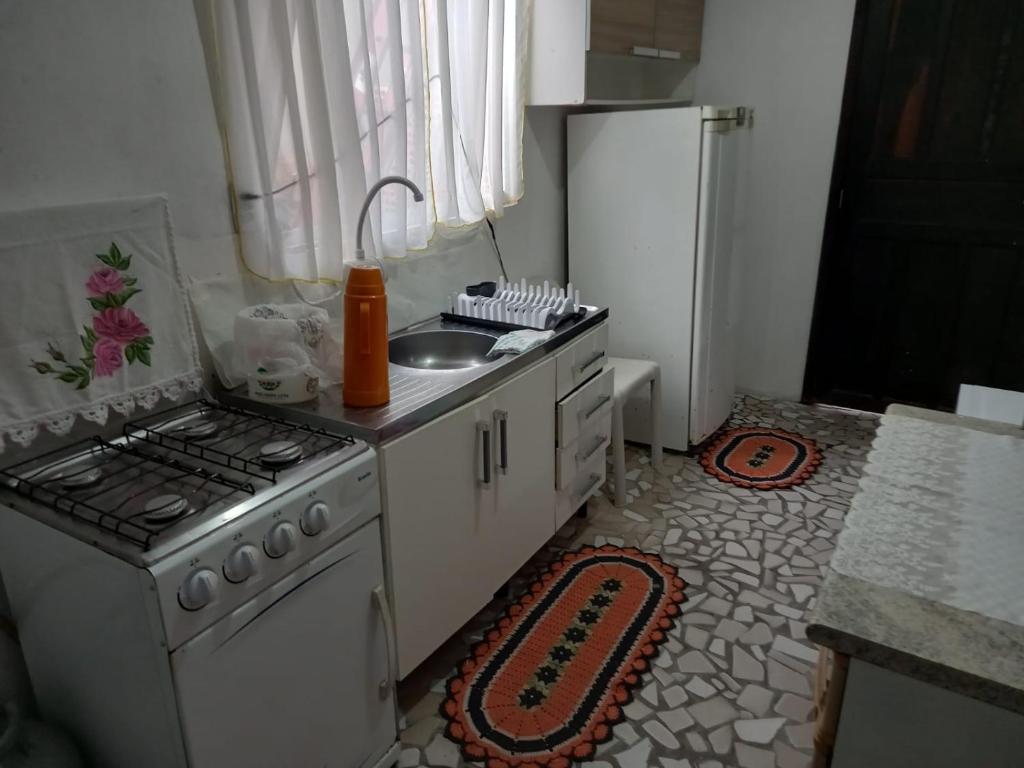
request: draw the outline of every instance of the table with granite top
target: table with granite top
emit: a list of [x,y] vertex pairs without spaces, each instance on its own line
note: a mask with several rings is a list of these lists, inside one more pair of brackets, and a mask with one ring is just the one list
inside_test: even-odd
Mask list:
[[852,502],[806,635],[813,641],[848,657],[1014,713],[1024,712],[1024,430],[1008,425],[897,405],[883,415],[857,493]]

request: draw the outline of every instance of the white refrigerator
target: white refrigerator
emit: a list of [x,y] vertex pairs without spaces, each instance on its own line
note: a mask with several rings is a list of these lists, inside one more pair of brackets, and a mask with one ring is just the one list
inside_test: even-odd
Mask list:
[[[610,307],[610,356],[653,360],[660,364],[662,380],[662,433],[665,447],[684,451],[713,434],[728,418],[734,396],[736,304],[733,294],[732,257],[737,160],[747,113],[744,109],[707,106],[616,111],[571,115],[567,118],[568,276],[590,303]],[[649,407],[641,401],[626,406],[625,438],[649,443]]]

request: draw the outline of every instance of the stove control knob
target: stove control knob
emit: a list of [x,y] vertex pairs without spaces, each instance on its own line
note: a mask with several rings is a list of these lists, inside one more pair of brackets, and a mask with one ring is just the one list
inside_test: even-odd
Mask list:
[[295,527],[292,523],[282,521],[273,526],[264,539],[264,548],[269,557],[276,559],[282,557],[295,548],[297,535]]
[[211,603],[214,599],[219,585],[219,578],[213,570],[206,568],[200,568],[189,574],[181,586],[178,595],[181,606],[190,611],[197,611]]
[[232,583],[242,583],[256,573],[259,554],[257,548],[251,544],[245,543],[239,545],[230,552],[224,562],[223,571],[226,579]]
[[328,505],[320,500],[312,503],[301,513],[300,524],[303,533],[309,536],[315,536],[327,529],[329,523],[330,511]]

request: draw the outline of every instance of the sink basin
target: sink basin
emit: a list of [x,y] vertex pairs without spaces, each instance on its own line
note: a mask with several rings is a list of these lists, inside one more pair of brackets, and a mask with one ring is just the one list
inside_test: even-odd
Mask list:
[[389,343],[389,360],[394,364],[419,369],[451,370],[468,368],[491,364],[501,358],[492,359],[485,357],[497,339],[492,336],[471,331],[453,330],[434,330],[410,333],[393,338]]

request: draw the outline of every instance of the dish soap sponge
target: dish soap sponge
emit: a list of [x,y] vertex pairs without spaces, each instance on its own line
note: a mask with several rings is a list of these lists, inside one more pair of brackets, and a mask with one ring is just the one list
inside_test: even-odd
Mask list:
[[358,264],[351,267],[346,284],[344,300],[344,355],[342,393],[345,405],[363,407],[379,406],[387,403],[390,398],[388,374],[388,335],[387,302],[382,271],[378,265]]

